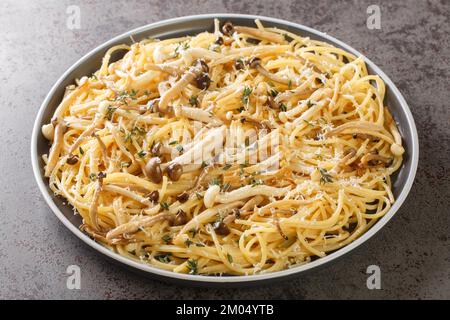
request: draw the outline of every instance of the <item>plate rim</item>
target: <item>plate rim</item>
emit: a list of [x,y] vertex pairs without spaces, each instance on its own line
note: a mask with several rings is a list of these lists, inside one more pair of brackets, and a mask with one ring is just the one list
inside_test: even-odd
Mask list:
[[[85,243],[97,251],[123,264],[141,271],[166,278],[194,283],[220,283],[224,284],[241,283],[253,283],[265,280],[279,279],[294,275],[299,275],[320,266],[328,265],[332,261],[352,251],[371,238],[383,228],[399,209],[407,197],[412,187],[417,170],[419,157],[419,146],[418,135],[414,119],[406,100],[392,81],[377,65],[357,50],[338,39],[323,32],[301,24],[267,16],[229,13],[217,13],[213,14],[203,14],[186,16],[162,20],[136,28],[116,36],[92,49],[73,64],[62,74],[51,88],[41,105],[34,121],[31,139],[31,159],[34,176],[40,191],[49,207],[58,218],[68,229]],[[108,47],[113,43],[121,39],[125,39],[134,34],[147,30],[179,23],[202,19],[216,19],[224,19],[238,18],[252,20],[259,19],[263,21],[287,26],[301,31],[305,31],[324,38],[357,56],[363,56],[365,63],[371,67],[374,74],[379,75],[391,90],[398,101],[406,116],[406,124],[411,132],[412,138],[412,147],[409,151],[411,155],[411,166],[407,179],[396,200],[390,210],[366,232],[354,241],[326,256],[306,264],[274,272],[254,275],[222,276],[194,275],[177,273],[144,264],[122,256],[92,239],[69,221],[55,204],[48,190],[40,169],[37,145],[38,137],[41,131],[40,125],[45,111],[52,97],[69,74],[84,63],[91,56]]]

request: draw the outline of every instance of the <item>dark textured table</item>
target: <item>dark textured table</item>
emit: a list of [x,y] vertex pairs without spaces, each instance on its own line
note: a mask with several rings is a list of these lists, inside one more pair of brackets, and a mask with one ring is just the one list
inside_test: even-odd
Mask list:
[[[81,298],[85,299],[124,298],[172,299],[176,298],[211,299],[338,298],[342,299],[355,298],[450,298],[450,214],[448,203],[450,196],[450,71],[450,35],[450,0],[369,1],[240,1],[164,1],[160,0],[146,1],[29,1],[1,0],[0,5],[0,142],[0,219],[0,298]],[[277,17],[306,25],[335,36],[362,52],[384,70],[399,87],[409,104],[417,124],[421,147],[419,168],[414,186],[403,207],[382,231],[352,254],[326,267],[284,283],[245,289],[201,289],[175,286],[141,277],[111,263],[91,250],[65,228],[48,208],[35,183],[30,165],[30,134],[36,113],[47,92],[59,76],[82,55],[112,37],[133,28],[163,19],[194,14],[216,12],[245,13]],[[66,267],[74,264],[81,267],[81,290],[69,290],[66,286]],[[367,9],[370,4],[378,4],[381,10],[381,30],[369,30],[366,25]],[[382,290],[369,290],[366,285],[368,265],[377,265],[381,268]],[[67,29],[68,5],[77,5],[80,9],[80,29]]]

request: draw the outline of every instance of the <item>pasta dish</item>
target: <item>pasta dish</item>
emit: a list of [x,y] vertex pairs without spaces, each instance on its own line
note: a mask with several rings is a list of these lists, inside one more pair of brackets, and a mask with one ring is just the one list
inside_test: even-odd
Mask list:
[[172,272],[209,275],[248,275],[278,271],[307,263],[345,246],[360,236],[388,211],[394,201],[391,178],[401,165],[404,149],[396,123],[384,102],[385,86],[380,77],[369,74],[363,57],[357,57],[339,48],[277,28],[267,28],[257,19],[254,27],[236,26],[229,22],[222,24],[216,20],[213,31],[190,36],[160,40],[147,39],[127,45],[117,45],[106,51],[100,68],[94,73],[83,77],[68,87],[50,123],[42,126],[42,132],[51,144],[48,154],[43,155],[45,175],[53,192],[67,201],[82,218],[81,229],[94,239],[123,256]]

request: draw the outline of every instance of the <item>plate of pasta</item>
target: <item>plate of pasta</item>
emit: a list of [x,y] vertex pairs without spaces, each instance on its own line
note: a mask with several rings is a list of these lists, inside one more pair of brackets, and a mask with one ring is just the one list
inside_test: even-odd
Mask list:
[[130,31],[107,42],[80,59],[54,85],[41,107],[34,126],[32,140],[32,161],[35,177],[46,201],[61,221],[84,242],[116,261],[147,273],[176,281],[231,284],[275,279],[301,273],[329,262],[352,250],[378,232],[400,207],[412,186],[418,162],[418,140],[413,118],[405,100],[390,79],[375,65],[356,50],[336,39],[308,27],[267,17],[227,14],[184,17],[163,21]]

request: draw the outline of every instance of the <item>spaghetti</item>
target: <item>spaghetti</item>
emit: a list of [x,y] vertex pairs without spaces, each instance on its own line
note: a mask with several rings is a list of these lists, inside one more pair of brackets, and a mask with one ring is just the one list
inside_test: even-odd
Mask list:
[[[349,244],[367,230],[388,211],[394,200],[390,176],[401,166],[403,151],[401,137],[389,110],[384,104],[385,86],[378,76],[368,74],[364,60],[336,47],[275,28],[265,28],[257,19],[255,28],[215,23],[214,32],[163,40],[147,39],[131,45],[119,45],[107,50],[99,70],[69,86],[50,123],[42,127],[43,134],[52,143],[49,153],[43,156],[46,174],[52,192],[65,198],[83,218],[82,229],[95,239],[122,255],[173,272],[216,275],[243,275],[272,272],[303,264]],[[122,59],[111,62],[112,53],[126,50]]]

